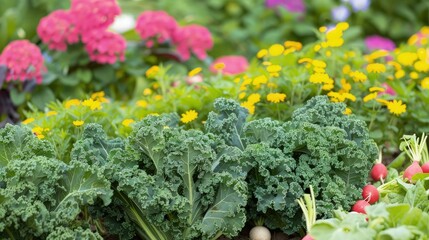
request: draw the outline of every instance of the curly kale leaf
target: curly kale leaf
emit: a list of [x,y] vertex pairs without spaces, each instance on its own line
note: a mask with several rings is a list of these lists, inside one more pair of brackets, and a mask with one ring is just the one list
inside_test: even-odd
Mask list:
[[214,108],[216,112],[210,112],[207,120],[205,126],[206,131],[217,135],[224,139],[228,145],[235,146],[242,150],[245,148],[245,144],[242,140],[242,133],[245,122],[248,115],[248,111],[233,100],[222,98],[217,98],[214,103]]
[[54,156],[54,148],[49,142],[45,141],[41,141],[27,128],[15,125],[6,124],[6,127],[0,129],[0,169],[15,159],[24,159],[28,160],[35,156],[44,156],[49,158]]
[[[118,194],[126,207],[125,211],[136,223],[139,227],[140,235],[152,239],[199,239],[203,236],[210,238],[224,234],[230,236],[236,235],[243,226],[245,221],[244,208],[246,201],[246,185],[239,168],[234,167],[232,163],[237,161],[226,156],[227,153],[239,154],[226,145],[218,146],[223,142],[212,134],[205,134],[199,131],[182,129],[169,124],[169,115],[164,115],[157,117],[150,117],[137,124],[129,138],[129,143],[125,151],[133,151],[138,154],[128,154],[128,156],[137,156],[139,160],[132,159],[128,162],[135,163],[134,167],[130,165],[121,169],[113,175],[118,184]],[[230,165],[223,167],[224,162],[229,162]],[[217,150],[221,150],[218,154]]]
[[[329,217],[333,210],[339,208],[348,209],[359,196],[361,187],[365,186],[367,175],[378,152],[375,144],[370,138],[364,123],[351,116],[343,115],[344,105],[332,103],[325,97],[317,97],[310,100],[303,108],[297,109],[293,114],[292,121],[283,123],[269,119],[262,119],[249,122],[244,126],[243,139],[247,146],[244,152],[245,161],[252,166],[248,174],[249,191],[252,195],[248,207],[250,216],[256,219],[262,216],[266,219],[265,223],[272,228],[280,228],[285,232],[291,234],[300,230],[302,221],[302,213],[295,200],[308,190],[310,185],[314,187],[317,209],[319,217]],[[255,215],[253,207],[258,210]]]

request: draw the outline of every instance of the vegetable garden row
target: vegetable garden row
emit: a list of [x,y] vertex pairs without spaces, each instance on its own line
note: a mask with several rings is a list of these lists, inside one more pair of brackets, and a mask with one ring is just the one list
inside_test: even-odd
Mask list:
[[121,11],[115,0],[72,0],[69,9],[57,10],[42,18],[37,28],[37,44],[22,39],[10,42],[0,54],[0,114],[3,126],[0,130],[0,239],[147,239],[151,240],[214,239],[256,240],[277,239],[383,239],[402,240],[429,239],[429,157],[426,134],[429,129],[429,27],[424,27],[397,47],[380,38],[368,42],[365,50],[348,42],[354,37],[348,22],[313,29],[318,39],[307,44],[290,40],[263,46],[249,62],[246,57],[234,55],[213,59],[206,53],[214,46],[213,37],[207,28],[194,24],[183,25],[164,11],[146,11],[139,14],[135,28],[122,35],[108,28]]

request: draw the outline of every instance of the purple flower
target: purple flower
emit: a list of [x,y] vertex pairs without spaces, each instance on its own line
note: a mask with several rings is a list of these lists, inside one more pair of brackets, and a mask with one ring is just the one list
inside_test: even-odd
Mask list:
[[304,0],[266,0],[265,4],[267,8],[276,8],[277,6],[281,6],[291,12],[301,13],[305,12],[305,5],[303,1]]
[[336,7],[331,10],[331,14],[334,21],[341,22],[345,21],[350,15],[350,11],[349,10],[346,6],[343,5],[341,6]]
[[359,11],[363,11],[367,10],[370,5],[371,1],[372,0],[349,0],[350,3],[352,7],[355,12]]
[[371,51],[378,49],[382,49],[384,50],[391,51],[395,49],[396,47],[395,43],[391,40],[387,38],[382,37],[377,35],[374,35],[366,37],[364,41],[367,48]]

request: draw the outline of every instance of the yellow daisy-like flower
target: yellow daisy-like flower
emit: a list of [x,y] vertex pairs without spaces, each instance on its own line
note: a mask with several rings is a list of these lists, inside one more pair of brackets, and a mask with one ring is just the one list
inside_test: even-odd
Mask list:
[[316,53],[317,52],[321,49],[321,45],[319,44],[318,44],[314,46],[313,49]]
[[401,70],[402,68],[402,66],[398,63],[394,61],[389,61],[387,64],[394,67],[396,71]]
[[424,89],[429,89],[429,77],[424,78],[421,82],[421,87]]
[[313,73],[310,77],[309,81],[312,83],[318,84],[323,83],[329,83],[333,82],[331,78],[330,78],[328,74],[324,73]]
[[260,94],[256,93],[252,93],[254,94],[249,95],[247,99],[247,101],[253,104],[260,102],[260,98],[261,98]]
[[341,80],[341,87],[342,85],[341,91],[344,92],[349,92],[351,89],[351,84],[347,82],[347,80],[343,78]]
[[410,78],[413,79],[418,79],[419,78],[419,74],[418,73],[413,71],[413,72],[410,73]]
[[239,99],[241,100],[242,99],[246,96],[246,92],[241,92],[239,95]]
[[195,76],[196,75],[202,71],[202,68],[200,67],[196,67],[198,68],[195,68],[190,71],[189,70],[188,76],[191,77]]
[[329,91],[333,89],[334,87],[334,85],[332,84],[325,84],[322,86],[322,90]]
[[268,51],[270,55],[271,56],[275,56],[273,57],[279,56],[283,53],[284,49],[285,49],[283,45],[279,44],[273,44],[273,45],[269,47]]
[[367,76],[363,73],[358,71],[354,71],[349,74],[355,82],[365,82],[367,80]]
[[369,88],[369,91],[372,92],[383,92],[386,90],[384,88],[380,87],[373,87]]
[[261,76],[258,76],[254,78],[252,83],[254,86],[258,86],[262,84],[266,84],[268,82],[268,78],[264,75],[259,75]]
[[276,73],[280,71],[281,71],[282,67],[279,65],[271,65],[267,67],[267,71],[270,73]]
[[97,101],[92,100],[94,99],[86,99],[88,100],[84,100],[82,103],[83,106],[87,106],[88,107],[92,110],[98,110],[102,109],[101,102]]
[[365,96],[363,99],[364,102],[367,102],[374,99],[378,96],[378,93],[376,92],[372,92],[374,93],[371,93]]
[[285,41],[284,44],[285,47],[288,48],[292,48],[296,50],[297,51],[298,51],[302,49],[302,43],[295,41]]
[[354,94],[348,93],[339,93],[342,95],[347,99],[348,99],[354,102],[356,101],[356,96],[352,95]]
[[395,74],[395,78],[399,79],[405,76],[405,71],[401,69],[401,70],[396,71]]
[[65,108],[68,109],[73,106],[78,106],[82,103],[81,102],[79,99],[71,99],[65,102]]
[[325,73],[325,69],[323,68],[315,67],[313,70],[314,72],[319,73]]
[[186,123],[188,123],[194,120],[198,117],[198,113],[194,110],[191,110],[187,111],[180,116],[182,116],[181,118],[181,122]]
[[45,130],[41,127],[39,126],[35,126],[37,127],[32,128],[32,132],[38,134],[43,134],[41,133]]
[[346,22],[340,22],[336,25],[336,29],[337,27],[338,29],[343,31],[348,29],[349,28],[349,24]]
[[418,59],[418,55],[416,53],[412,52],[401,52],[397,57],[398,62],[403,65],[408,66],[409,66],[413,65],[414,61],[416,61]]
[[156,65],[151,67],[146,71],[145,75],[146,73],[146,77],[151,78],[155,77],[158,73],[160,69],[158,65],[157,67]]
[[134,122],[136,122],[132,119],[126,119],[122,121],[122,125],[126,127],[129,127],[131,123],[132,124]]
[[261,58],[265,57],[268,53],[268,50],[264,49],[260,49],[262,50],[259,50],[257,54],[257,58],[261,59]]
[[313,59],[312,64],[315,68],[326,68],[326,66],[327,66],[325,62],[320,60],[314,60]]
[[386,70],[386,66],[384,64],[378,63],[370,63],[372,64],[368,64],[366,68],[369,73],[384,73]]
[[22,121],[22,124],[26,125],[31,123],[35,121],[35,119],[33,118],[27,118],[26,120]]
[[152,94],[153,90],[152,92],[152,89],[148,88],[145,88],[143,92],[143,95],[147,96]]
[[387,104],[390,102],[384,99],[375,99],[376,101],[382,104],[388,105]]
[[270,93],[267,95],[267,99],[269,102],[276,103],[283,102],[285,100],[286,96],[286,94],[280,93]]
[[391,114],[399,115],[405,112],[406,112],[406,105],[401,102],[403,101],[399,100],[394,100],[387,103],[387,107]]
[[342,71],[344,74],[349,74],[351,71],[351,66],[347,64],[348,65],[343,66]]
[[352,111],[350,108],[346,107],[345,111],[343,112],[345,115],[349,115],[353,112]]
[[254,114],[255,110],[255,105],[253,103],[246,101],[244,103],[243,101],[240,105],[248,110],[249,114]]
[[47,117],[56,115],[59,114],[55,111],[48,111],[46,114]]
[[377,50],[373,52],[366,56],[365,57],[368,62],[372,62],[376,59],[384,57],[389,55],[389,52],[385,50]]
[[319,27],[318,31],[319,29],[319,32],[324,33],[327,31],[327,27],[326,26],[323,26]]
[[420,60],[421,61],[418,61],[414,63],[414,67],[417,71],[422,72],[428,72],[429,70],[429,62],[424,61]]
[[214,66],[213,66],[215,70],[223,70],[225,67],[225,63],[221,62],[214,64]]
[[136,102],[136,105],[140,107],[146,108],[148,106],[148,102],[144,100],[140,100]]
[[75,120],[77,121],[73,121],[73,125],[78,127],[83,125],[84,123],[84,121],[82,120]]

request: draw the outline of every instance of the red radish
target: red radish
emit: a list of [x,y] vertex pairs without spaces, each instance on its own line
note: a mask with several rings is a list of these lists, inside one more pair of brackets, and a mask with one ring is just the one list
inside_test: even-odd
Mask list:
[[419,164],[419,161],[413,161],[413,163],[405,170],[403,175],[405,179],[407,179],[411,182],[412,177],[416,174],[418,173],[422,173],[423,172],[422,169]]
[[362,196],[368,203],[373,204],[379,200],[379,193],[376,187],[372,185],[368,185],[364,187],[362,191]]
[[385,165],[381,163],[376,163],[373,167],[371,171],[371,177],[372,177],[374,181],[378,181],[386,179],[387,175],[387,169]]
[[421,166],[423,173],[429,173],[429,162],[427,162]]
[[370,205],[367,201],[363,200],[359,200],[353,205],[352,210],[352,211],[360,213],[366,214],[365,209],[365,207],[370,206]]
[[315,240],[308,234],[303,238],[301,239],[303,240]]

